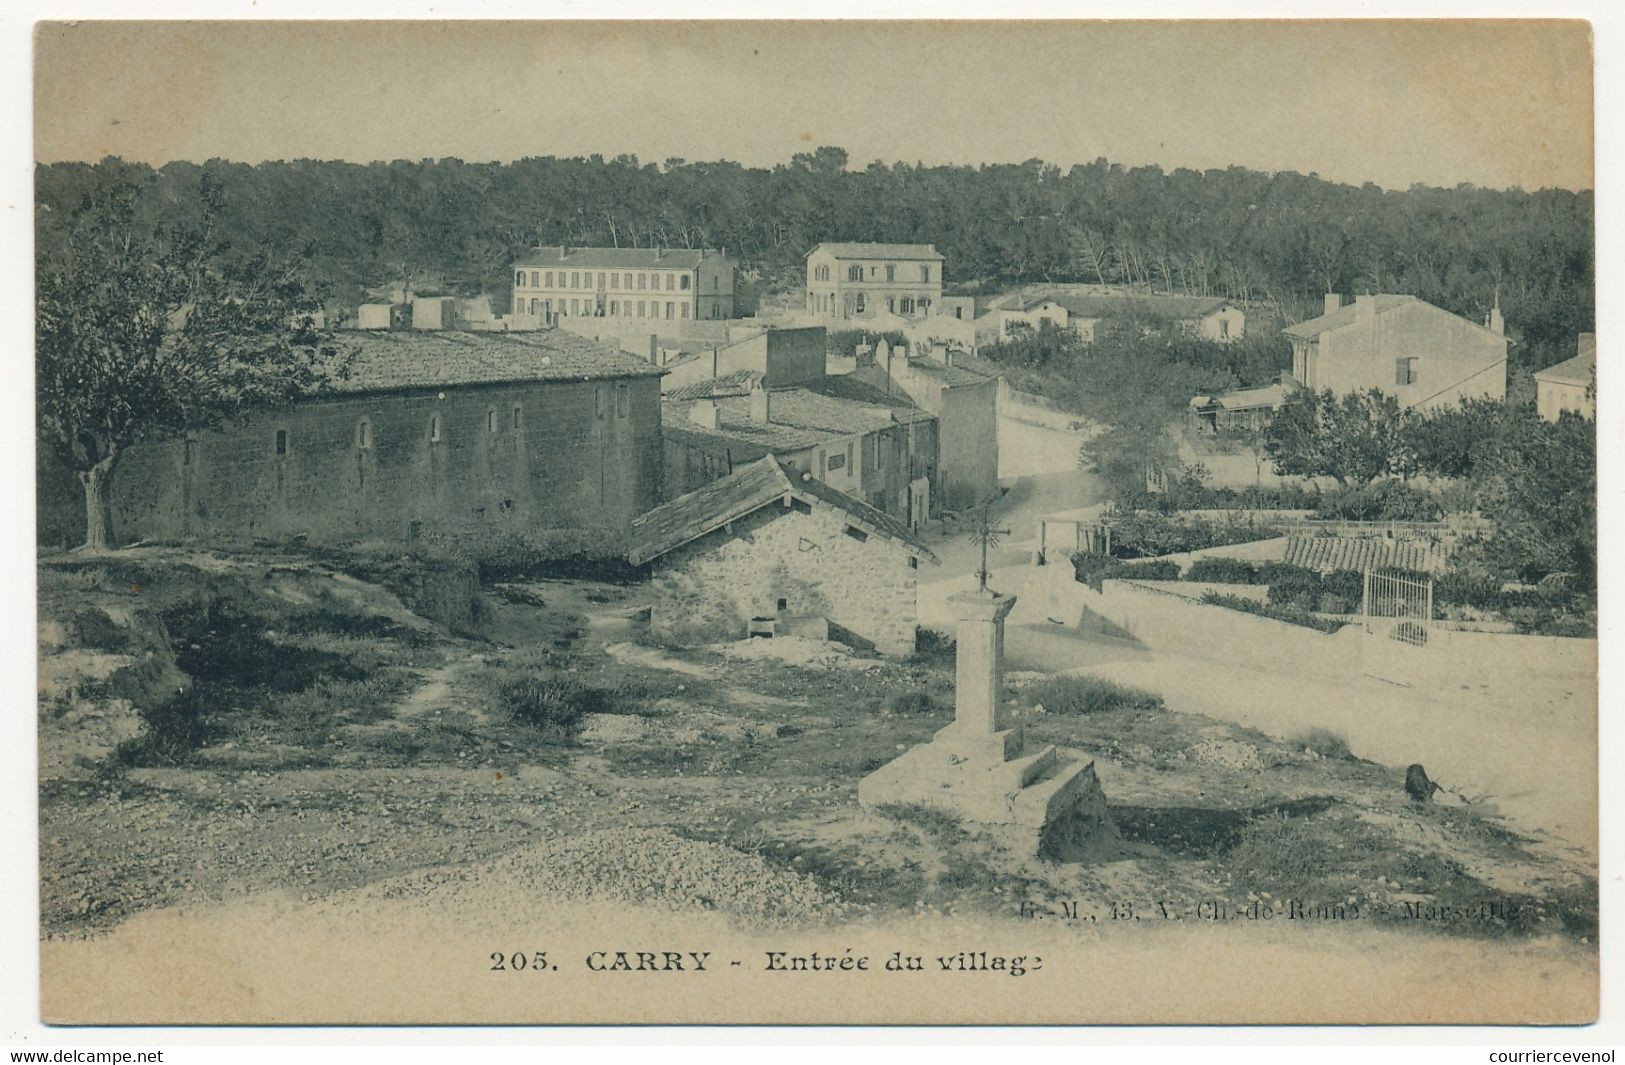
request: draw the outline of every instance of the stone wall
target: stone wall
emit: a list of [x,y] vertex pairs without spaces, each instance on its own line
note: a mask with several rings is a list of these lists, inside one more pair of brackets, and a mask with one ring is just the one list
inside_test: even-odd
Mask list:
[[[405,539],[439,532],[474,538],[523,528],[620,526],[658,502],[660,470],[660,407],[657,377],[552,382],[339,396],[306,401],[185,442],[177,440],[132,448],[116,468],[111,489],[115,540],[202,538],[222,541],[306,535],[316,540]],[[39,537],[44,544],[77,544],[84,534],[83,498],[72,472],[47,463],[41,470]]]
[[753,617],[792,618],[820,617],[885,654],[903,656],[915,651],[917,571],[905,546],[873,534],[861,541],[849,535],[846,514],[821,504],[809,512],[773,504],[734,524],[731,533],[721,529],[657,560],[653,565],[651,627],[657,636],[675,643],[688,644],[744,638]]

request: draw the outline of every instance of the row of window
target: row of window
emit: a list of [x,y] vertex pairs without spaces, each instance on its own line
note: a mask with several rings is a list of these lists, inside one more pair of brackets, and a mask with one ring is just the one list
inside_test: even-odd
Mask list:
[[[924,314],[928,312],[931,302],[930,298],[900,297],[887,295],[884,300],[887,312],[905,315]],[[811,313],[836,314],[837,298],[834,294],[808,293],[808,308]],[[861,292],[841,297],[840,306],[846,314],[865,313],[868,308],[867,294]]]
[[[596,272],[596,285],[593,271],[557,271],[557,284],[555,284],[555,271],[529,271],[527,287],[527,272],[522,270],[515,273],[515,287],[593,289],[622,289],[633,290],[635,277],[637,290],[660,290],[663,278],[666,291],[690,291],[692,277],[686,273],[680,274],[670,273]],[[720,278],[713,278],[713,290],[718,287]]]
[[[603,421],[609,417],[612,409],[615,418],[624,419],[630,416],[630,390],[628,385],[620,384],[616,386],[612,404],[607,386],[597,386],[594,391],[594,415],[596,420]],[[524,422],[523,406],[515,405],[505,420],[495,408],[488,409],[485,419],[485,432],[494,434],[505,428],[514,431],[522,430]],[[373,448],[373,427],[369,419],[362,419],[357,423],[354,439],[356,449],[365,451]],[[441,413],[430,414],[427,437],[431,443],[442,443],[445,438],[444,425]],[[287,456],[290,446],[290,434],[288,429],[279,429],[275,431],[273,444],[275,456]],[[187,441],[187,461],[191,459],[194,441]]]
[[[690,318],[690,305],[686,302],[666,301],[663,305],[658,301],[609,300],[606,304],[590,299],[559,299],[556,306],[554,300],[533,298],[528,301],[528,312],[532,315],[584,315],[596,317],[629,317],[673,320]],[[526,301],[520,300],[520,308],[524,309]]]
[[[876,281],[897,282],[900,268],[895,264],[876,265],[872,264],[852,264],[847,267],[847,280],[853,282]],[[829,281],[831,277],[831,269],[827,264],[813,267],[811,281]],[[923,264],[918,266],[919,283],[930,284],[932,279],[932,266]]]

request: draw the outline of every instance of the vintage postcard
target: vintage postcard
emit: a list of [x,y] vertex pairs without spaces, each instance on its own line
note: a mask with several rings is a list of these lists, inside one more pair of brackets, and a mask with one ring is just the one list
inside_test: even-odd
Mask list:
[[806,1024],[1585,1024],[1598,1014],[1596,388],[1591,27],[1583,21],[1244,22],[42,22],[34,29],[40,1015],[48,1024],[699,1023]]

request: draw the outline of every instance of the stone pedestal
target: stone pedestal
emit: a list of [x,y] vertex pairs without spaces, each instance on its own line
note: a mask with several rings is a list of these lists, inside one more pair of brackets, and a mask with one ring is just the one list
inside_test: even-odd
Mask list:
[[949,598],[959,617],[956,654],[955,720],[928,743],[916,746],[863,779],[859,786],[859,803],[870,809],[892,805],[921,805],[948,813],[960,821],[993,829],[1018,852],[1062,856],[1114,831],[1092,763],[1079,752],[1050,745],[1028,750],[1020,726],[1009,723],[1003,696],[1003,625],[1017,599],[989,591],[976,591]]

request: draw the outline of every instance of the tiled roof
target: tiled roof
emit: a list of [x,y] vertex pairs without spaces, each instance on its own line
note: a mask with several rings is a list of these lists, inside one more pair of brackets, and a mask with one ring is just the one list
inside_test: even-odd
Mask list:
[[729,438],[783,452],[806,449],[835,440],[879,430],[901,421],[892,407],[854,401],[813,392],[801,387],[769,391],[770,419],[766,424],[752,419],[749,396],[720,396],[712,399],[717,409],[718,425],[715,430],[693,423],[687,414],[692,401],[667,402],[664,419],[665,424],[681,426],[684,430]]
[[567,247],[543,246],[532,249],[513,264],[515,268],[565,267],[619,269],[692,269],[698,267],[703,259],[721,257],[721,253],[713,249]]
[[1536,372],[1534,376],[1537,381],[1543,381],[1583,385],[1591,385],[1595,373],[1596,357],[1594,347],[1590,352],[1579,355]]
[[1058,295],[1053,297],[1054,302],[1067,309],[1069,314],[1088,319],[1106,318],[1131,314],[1141,314],[1165,320],[1184,320],[1200,318],[1230,305],[1226,299],[1214,298],[1125,294],[1121,295]]
[[892,410],[894,419],[904,423],[931,420],[934,416],[915,407],[909,397],[899,392],[887,392],[886,387],[886,375],[876,367],[862,367],[848,374],[831,375],[825,378],[823,390],[826,395],[840,399],[886,407]]
[[[1286,335],[1307,339],[1318,337],[1321,333],[1345,327],[1355,322],[1356,306],[1351,303],[1321,316],[1288,326],[1283,331]],[[1375,313],[1380,314],[1399,306],[1420,301],[1413,295],[1391,294],[1378,294],[1373,296]]]
[[1284,561],[1289,564],[1305,567],[1324,573],[1340,570],[1362,571],[1392,568],[1435,573],[1443,572],[1446,560],[1443,549],[1427,542],[1391,540],[1381,537],[1290,536],[1288,540]]
[[671,500],[631,521],[629,531],[628,561],[639,566],[767,506],[781,503],[788,496],[811,503],[815,500],[839,509],[868,530],[908,546],[915,553],[936,562],[934,554],[901,523],[872,507],[818,481],[786,468],[771,454],[736,470],[733,474]]
[[808,256],[822,249],[837,258],[846,259],[881,259],[942,261],[944,257],[931,244],[907,244],[840,242],[823,242],[808,252]]
[[1216,394],[1194,397],[1190,402],[1191,407],[1204,407],[1213,406],[1232,411],[1281,406],[1297,390],[1297,386],[1279,383],[1260,387],[1233,390]]
[[927,358],[908,359],[908,366],[911,370],[934,377],[947,387],[956,387],[983,384],[993,379],[994,375],[987,374],[960,364],[956,361],[954,365],[949,365]]
[[661,375],[664,371],[613,346],[557,329],[522,333],[442,331],[342,331],[336,334],[336,346],[356,352],[346,377],[332,381],[333,389],[344,393],[555,380],[581,380]]
[[707,378],[675,388],[665,394],[665,399],[679,402],[693,399],[747,395],[753,386],[761,381],[760,375],[751,370],[739,370],[719,377]]

